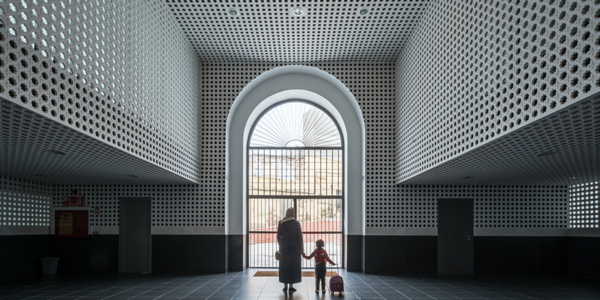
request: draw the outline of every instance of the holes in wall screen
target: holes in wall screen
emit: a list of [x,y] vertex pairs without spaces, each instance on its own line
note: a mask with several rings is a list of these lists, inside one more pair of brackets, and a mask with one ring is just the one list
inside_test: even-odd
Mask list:
[[32,181],[17,179],[5,176],[0,176],[0,225],[5,226],[50,226],[50,210],[52,189],[51,185],[38,183]]
[[569,228],[599,228],[599,208],[600,194],[599,196],[600,186],[598,181],[569,186]]
[[[100,104],[89,117],[96,123],[106,123],[107,115],[115,106],[113,100],[118,103],[123,113],[113,120],[122,130],[109,131],[108,127],[85,130],[89,136],[102,140],[100,136],[110,137],[110,144],[131,153],[141,153],[146,160],[164,166],[176,174],[197,182],[198,162],[195,153],[198,137],[196,132],[199,94],[200,60],[176,22],[155,22],[172,18],[170,10],[161,3],[148,1],[110,5],[99,2],[76,1],[68,5],[33,4],[26,7],[21,4],[32,2],[12,0],[3,5],[2,19],[7,21],[5,30],[0,35],[0,72],[8,78],[0,88],[0,96],[16,103],[21,103],[41,114],[47,115],[67,126],[74,128],[76,123],[83,123],[80,118],[68,118],[59,112],[42,105],[35,105],[42,101],[61,101],[68,108],[76,110],[88,100]],[[138,44],[131,43],[129,38],[132,26],[129,20],[134,16],[139,24],[144,24],[135,30]],[[130,68],[136,70],[136,80],[128,80]],[[148,65],[148,60],[161,63]],[[146,51],[159,48],[165,51]],[[143,138],[148,144],[138,143]],[[104,18],[110,18],[110,22],[105,22]]]
[[[597,64],[591,63],[598,60],[598,43],[593,50],[589,41],[600,41],[600,30],[590,31],[588,25],[599,26],[598,19],[590,19],[590,12],[600,11],[600,2],[587,3],[570,10],[549,9],[535,1],[513,1],[494,8],[476,1],[468,3],[453,1],[431,2],[418,27],[396,61],[397,99],[397,136],[396,182],[400,183],[491,140],[484,138],[493,134],[497,136],[520,128],[545,115],[588,96],[600,83]],[[529,117],[515,119],[516,110],[536,102],[547,103]],[[460,49],[458,56],[445,56],[442,49]]]

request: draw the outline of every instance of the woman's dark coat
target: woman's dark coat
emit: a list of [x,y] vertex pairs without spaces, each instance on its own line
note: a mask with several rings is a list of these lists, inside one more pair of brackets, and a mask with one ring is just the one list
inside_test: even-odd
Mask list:
[[300,223],[294,219],[282,223],[280,222],[278,226],[277,236],[277,240],[279,244],[279,250],[283,257],[283,261],[280,261],[279,266],[279,281],[282,283],[296,283],[301,282],[301,254],[303,251],[303,241]]

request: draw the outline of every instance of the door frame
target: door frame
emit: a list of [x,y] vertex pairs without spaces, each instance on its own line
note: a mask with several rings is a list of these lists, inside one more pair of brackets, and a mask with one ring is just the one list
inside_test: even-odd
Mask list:
[[[244,246],[245,250],[244,259],[245,259],[244,268],[249,268],[250,262],[249,258],[250,256],[250,220],[249,216],[250,212],[250,199],[255,198],[278,199],[292,199],[297,214],[297,199],[325,199],[332,198],[341,200],[342,220],[341,240],[342,244],[341,262],[337,264],[338,268],[344,268],[346,260],[346,211],[346,190],[347,186],[346,165],[347,153],[345,143],[345,138],[342,129],[338,123],[336,118],[326,109],[322,106],[313,102],[297,98],[292,98],[274,104],[262,111],[255,120],[250,129],[247,139],[247,148],[244,153],[246,160],[246,171],[244,172],[246,188],[245,207],[246,229],[244,232],[245,237]],[[283,149],[306,150],[342,150],[341,163],[341,170],[343,187],[340,195],[333,196],[287,195],[250,195],[250,175],[251,170],[250,165],[250,152],[253,150],[261,150],[264,149]],[[284,147],[250,147],[250,142],[256,126],[265,114],[278,106],[294,102],[305,103],[315,107],[323,112],[332,120],[336,127],[340,137],[341,143],[341,147],[292,147],[288,148]]]
[[123,201],[137,201],[141,202],[147,206],[149,214],[148,218],[147,229],[148,234],[147,237],[147,253],[148,257],[147,266],[148,274],[152,273],[152,197],[119,197],[119,233],[118,237],[119,241],[119,253],[118,257],[119,261],[118,266],[118,273],[123,273],[123,265],[124,260],[122,256],[124,255],[122,248],[124,246],[121,242],[122,236],[121,228],[123,223],[121,221],[123,217],[123,210],[121,209],[121,205]]

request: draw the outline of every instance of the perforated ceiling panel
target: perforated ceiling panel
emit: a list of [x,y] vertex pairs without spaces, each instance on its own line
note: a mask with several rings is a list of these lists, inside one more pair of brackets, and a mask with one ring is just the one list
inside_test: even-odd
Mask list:
[[201,70],[197,56],[168,9],[161,1],[133,0],[129,1],[107,0],[7,0],[0,2],[0,20],[3,27],[0,33],[0,96],[116,148],[134,155],[193,181],[197,180],[198,106]]
[[[292,63],[305,62],[328,62],[351,61],[376,63],[377,62],[393,62],[401,51],[420,19],[427,6],[428,0],[380,1],[346,1],[342,0],[328,1],[309,0],[300,2],[293,1],[190,1],[167,0],[166,2],[203,62],[288,62]],[[296,15],[292,12],[295,7],[301,9],[301,15]]]
[[[564,148],[565,142],[561,141],[556,145],[551,145],[548,139],[543,147],[532,143],[511,145],[508,139],[501,145],[495,144],[496,153],[482,161],[474,154],[467,159],[461,159],[462,155],[547,115],[600,91],[600,1],[557,1],[553,0],[521,1],[498,0],[466,1],[446,1],[432,1],[419,26],[396,63],[397,97],[396,183],[417,183],[433,177],[418,175],[457,158],[461,161],[463,172],[445,167],[434,174],[451,173],[436,178],[435,182],[452,178],[452,183],[465,176],[481,176],[515,182],[516,178],[509,178],[507,174],[489,170],[484,176],[483,167],[488,168],[491,163],[511,162],[516,168],[513,173],[523,172],[523,166],[535,164],[539,159],[529,159],[538,153],[551,150],[555,147]],[[532,170],[517,177],[529,182],[553,176]],[[528,139],[539,139],[532,135],[519,133],[519,137],[512,138],[525,143]],[[570,175],[571,170],[563,169],[553,178]],[[567,113],[565,123],[577,121]],[[537,171],[561,170],[545,167]],[[575,147],[585,146],[575,139]],[[482,171],[474,175],[471,171],[478,168]],[[503,159],[507,155],[516,160],[510,161]],[[543,131],[544,136],[554,133]]]
[[597,181],[600,177],[600,94],[589,100],[583,100],[479,147],[405,181],[409,184],[533,184],[569,186],[570,185]]
[[104,142],[62,124],[12,102],[0,99],[0,175],[8,175],[14,177],[49,183],[168,183],[191,183],[192,181]]

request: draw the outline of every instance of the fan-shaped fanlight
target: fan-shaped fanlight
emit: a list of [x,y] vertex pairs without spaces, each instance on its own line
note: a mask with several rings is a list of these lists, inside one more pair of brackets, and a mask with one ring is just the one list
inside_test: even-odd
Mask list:
[[250,143],[250,147],[341,147],[341,140],[339,130],[329,115],[320,109],[312,105],[302,102],[287,102],[273,108],[263,115],[257,122],[251,137]]

